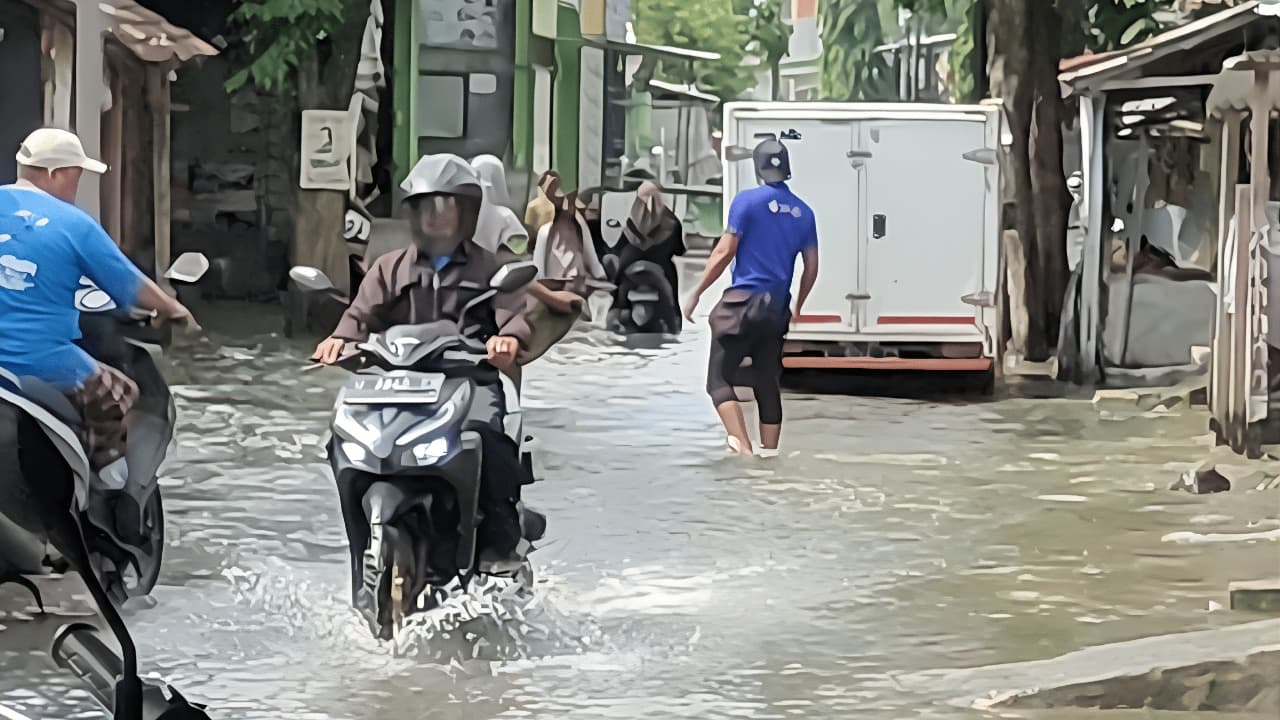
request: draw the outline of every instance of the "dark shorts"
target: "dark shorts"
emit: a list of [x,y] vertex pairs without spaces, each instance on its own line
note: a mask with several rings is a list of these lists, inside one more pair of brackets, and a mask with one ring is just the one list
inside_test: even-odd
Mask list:
[[733,388],[743,374],[740,368],[745,359],[750,358],[749,383],[754,391],[761,423],[773,425],[782,423],[781,380],[783,343],[790,321],[789,297],[785,294],[765,293],[731,289],[727,291],[709,315],[713,335],[708,368],[707,391],[716,406],[737,399]]

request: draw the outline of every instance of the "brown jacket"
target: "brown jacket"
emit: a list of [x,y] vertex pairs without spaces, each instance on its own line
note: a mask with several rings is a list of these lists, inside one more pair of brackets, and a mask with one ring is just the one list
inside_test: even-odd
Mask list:
[[[493,255],[464,242],[455,253],[449,264],[437,275],[428,258],[420,257],[416,247],[390,252],[379,258],[364,278],[355,297],[339,322],[332,336],[349,341],[365,341],[371,333],[381,333],[394,326],[425,323],[443,319],[458,321],[460,312],[468,302],[489,288],[489,281],[500,267],[519,259],[504,249]],[[514,337],[526,348],[532,330],[524,317],[526,294],[521,290],[513,293],[500,293],[489,302],[470,313],[466,322],[482,324],[486,334]]]

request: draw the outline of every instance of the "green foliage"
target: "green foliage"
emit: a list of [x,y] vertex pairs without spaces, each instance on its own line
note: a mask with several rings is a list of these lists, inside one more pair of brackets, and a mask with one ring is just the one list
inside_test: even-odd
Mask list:
[[1157,13],[1170,9],[1174,4],[1174,0],[1088,0],[1084,25],[1081,29],[1084,48],[1097,52],[1113,50],[1137,43],[1165,29],[1159,20]]
[[886,0],[828,0],[822,3],[821,31],[823,47],[821,82],[821,93],[826,98],[839,101],[854,100],[880,100],[892,98],[896,93],[896,79],[887,60],[873,49],[884,43],[885,35],[882,14]]
[[[887,99],[897,95],[886,62],[873,54],[872,49],[892,39],[885,31],[890,30],[896,35],[896,28],[885,22],[886,8],[908,10],[939,22],[956,25],[958,38],[949,57],[955,84],[953,90],[958,99],[973,100],[978,89],[974,72],[986,58],[976,58],[978,33],[985,33],[986,27],[978,27],[980,16],[978,3],[992,0],[823,0],[823,94],[833,99]],[[1158,14],[1173,7],[1175,0],[1037,0],[1053,4],[1063,21],[1063,53],[1071,55],[1086,51],[1101,52],[1132,45],[1164,30]],[[871,10],[876,7],[881,11],[878,16]]]
[[635,17],[634,26],[640,42],[689,48],[720,53],[720,62],[698,62],[691,74],[686,63],[665,61],[659,74],[677,82],[695,82],[722,99],[737,98],[753,82],[742,66],[746,44],[744,19],[735,14],[731,0],[638,0],[633,7]]
[[295,88],[297,71],[306,58],[334,34],[349,34],[362,12],[367,14],[368,3],[361,0],[243,0],[229,17],[231,26],[239,35],[244,63],[225,83],[229,92],[250,84],[261,91],[273,93],[287,92]]
[[777,91],[776,71],[779,63],[787,54],[791,32],[790,26],[783,22],[781,16],[781,3],[777,0],[733,0],[734,13],[742,19],[745,36],[750,39],[749,48],[761,58],[774,76],[774,90]]

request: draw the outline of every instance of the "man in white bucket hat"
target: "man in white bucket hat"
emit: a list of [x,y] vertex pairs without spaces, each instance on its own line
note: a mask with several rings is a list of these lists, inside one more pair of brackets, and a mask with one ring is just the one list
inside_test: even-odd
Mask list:
[[108,165],[87,156],[77,135],[64,130],[45,128],[32,132],[17,149],[18,174],[15,184],[0,186],[0,365],[14,375],[40,379],[73,397],[81,407],[90,430],[89,444],[97,465],[108,463],[123,450],[125,417],[137,396],[137,387],[123,373],[96,361],[75,342],[81,337],[75,295],[91,281],[120,307],[138,307],[156,312],[162,319],[190,321],[190,311],[148,279],[120,250],[97,221],[73,205],[83,172],[105,173]]

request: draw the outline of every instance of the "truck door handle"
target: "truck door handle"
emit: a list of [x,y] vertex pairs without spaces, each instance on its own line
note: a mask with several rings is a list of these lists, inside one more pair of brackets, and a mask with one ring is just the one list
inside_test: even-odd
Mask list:
[[853,302],[862,302],[869,301],[871,297],[870,293],[860,292],[858,293],[850,293],[846,295],[846,300]]
[[884,238],[887,233],[887,216],[883,214],[875,214],[873,217],[873,228],[872,230],[873,238],[878,239]]

